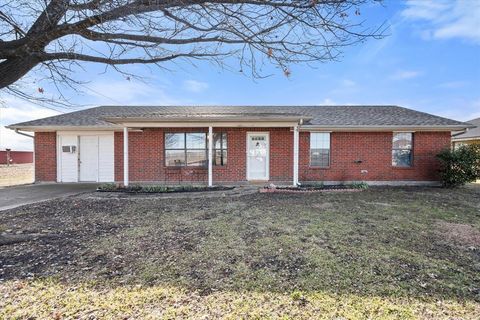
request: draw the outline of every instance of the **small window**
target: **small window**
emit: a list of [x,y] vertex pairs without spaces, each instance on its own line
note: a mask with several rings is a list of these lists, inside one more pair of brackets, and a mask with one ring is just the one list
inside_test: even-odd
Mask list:
[[224,132],[215,132],[217,133],[213,133],[213,165],[219,166],[223,166],[227,164],[227,134]]
[[310,135],[310,165],[320,167],[330,167],[330,133],[326,132],[311,132]]
[[413,163],[413,133],[409,132],[402,132],[400,133],[393,133],[392,152],[392,165],[396,167],[411,167]]

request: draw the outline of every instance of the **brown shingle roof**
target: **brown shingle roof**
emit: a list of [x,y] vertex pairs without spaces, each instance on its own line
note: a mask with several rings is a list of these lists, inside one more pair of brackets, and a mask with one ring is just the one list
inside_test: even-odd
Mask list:
[[212,115],[219,116],[237,115],[242,116],[290,115],[305,117],[305,126],[348,127],[390,127],[412,126],[423,127],[444,127],[457,126],[457,131],[470,125],[461,122],[421,112],[397,106],[101,106],[75,112],[63,114],[51,117],[14,124],[8,127],[13,129],[31,127],[110,127],[114,128],[119,126],[105,120],[109,118],[126,118],[163,119],[168,120],[175,116],[207,118]]
[[452,137],[452,140],[469,140],[480,139],[480,118],[476,118],[467,122],[477,127],[471,128],[467,131],[464,133],[457,134]]

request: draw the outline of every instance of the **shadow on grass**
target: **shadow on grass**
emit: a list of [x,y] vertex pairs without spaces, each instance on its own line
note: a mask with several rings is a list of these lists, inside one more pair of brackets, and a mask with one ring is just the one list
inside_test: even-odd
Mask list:
[[447,230],[438,228],[437,223],[444,221],[457,225],[468,225],[474,230],[480,230],[480,186],[456,190],[417,188],[375,188],[359,193],[325,194],[257,194],[236,198],[159,200],[155,199],[113,199],[100,200],[71,198],[32,205],[0,213],[2,231],[50,235],[36,240],[0,246],[0,277],[4,283],[28,279],[57,279],[56,286],[92,283],[99,287],[118,288],[140,285],[144,288],[172,288],[193,292],[201,297],[215,296],[223,292],[245,292],[289,297],[293,294],[356,297],[358,303],[364,299],[413,299],[421,301],[462,301],[479,302],[479,280],[480,263],[479,246],[445,237]]

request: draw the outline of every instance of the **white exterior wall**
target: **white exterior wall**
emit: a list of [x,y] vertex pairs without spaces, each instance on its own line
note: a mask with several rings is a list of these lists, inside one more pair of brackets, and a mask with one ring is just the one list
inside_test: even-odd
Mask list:
[[[69,131],[59,131],[57,134],[57,182],[80,182],[79,175],[80,177],[79,152],[82,152],[82,148],[79,142],[81,140],[79,136],[95,136],[98,140],[98,151],[96,167],[94,167],[89,169],[98,172],[96,175],[96,182],[114,182],[114,133],[111,131],[79,131],[75,132]],[[62,152],[62,146],[66,145],[76,145],[76,153],[66,153]]]

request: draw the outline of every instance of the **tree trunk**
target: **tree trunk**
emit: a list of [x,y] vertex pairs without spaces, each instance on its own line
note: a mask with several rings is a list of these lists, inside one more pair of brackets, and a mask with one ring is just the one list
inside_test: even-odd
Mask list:
[[11,58],[4,61],[0,63],[0,89],[4,88],[14,83],[21,78],[38,64],[41,61],[37,58],[27,57],[20,57],[16,58]]

